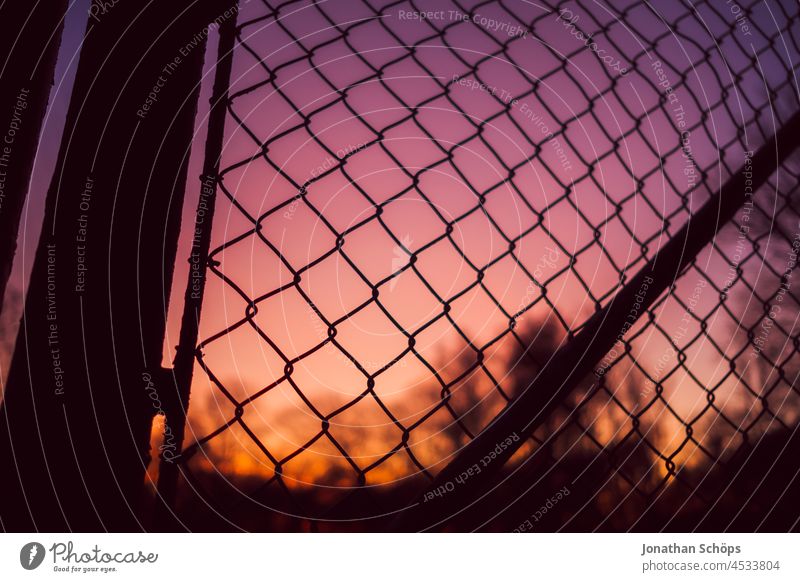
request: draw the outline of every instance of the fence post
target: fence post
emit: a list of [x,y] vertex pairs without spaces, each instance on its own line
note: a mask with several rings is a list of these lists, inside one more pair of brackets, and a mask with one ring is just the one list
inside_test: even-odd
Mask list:
[[[514,401],[510,404],[440,472],[416,503],[408,507],[393,524],[392,531],[414,531],[440,528],[450,517],[465,511],[484,497],[495,486],[500,470],[538,426],[558,407],[617,341],[617,336],[631,326],[625,324],[635,300],[642,298],[633,323],[652,305],[661,293],[670,287],[681,272],[733,216],[746,200],[746,180],[752,180],[752,191],[756,191],[800,145],[800,113],[795,113],[791,119],[759,149],[752,159],[752,177],[746,177],[741,169],[724,184],[718,195],[712,197],[616,295],[610,303],[591,317],[578,335],[556,352]],[[469,485],[448,487],[459,475],[477,465],[480,470],[469,479]]]
[[174,397],[170,398],[170,407],[166,412],[166,424],[178,448],[174,453],[160,458],[156,510],[156,528],[163,530],[173,530],[178,524],[175,508],[179,458],[182,450],[196,350],[203,299],[216,198],[218,174],[223,145],[229,86],[236,29],[236,18],[227,19],[220,27],[218,52],[204,156],[203,173],[200,177],[201,186],[195,223],[192,230],[195,234],[189,259],[190,271],[187,280],[179,340],[171,374],[171,389],[175,391]]
[[7,478],[0,501],[0,516],[5,530],[96,531],[128,531],[142,529],[139,506],[149,454],[150,429],[156,410],[146,379],[149,372],[160,367],[175,249],[204,56],[196,37],[208,23],[209,6],[190,0],[156,0],[148,4],[121,2],[90,15],[55,172],[46,198],[46,212],[0,418],[0,469]]
[[4,2],[0,10],[0,55],[4,55],[0,65],[0,152],[0,241],[0,312],[2,312],[4,295],[13,265],[21,216],[27,195],[39,137],[53,82],[67,6],[67,0],[57,0],[51,2],[17,3]]

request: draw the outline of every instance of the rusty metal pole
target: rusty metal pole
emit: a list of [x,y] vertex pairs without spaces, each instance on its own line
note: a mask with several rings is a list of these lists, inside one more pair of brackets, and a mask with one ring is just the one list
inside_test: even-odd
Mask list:
[[177,448],[174,454],[161,456],[157,489],[156,516],[156,528],[164,530],[173,530],[178,524],[175,507],[180,458],[184,436],[203,299],[216,197],[219,168],[223,145],[228,94],[236,29],[236,18],[230,18],[220,26],[217,64],[212,95],[204,157],[203,173],[200,177],[201,187],[197,211],[195,217],[193,242],[189,259],[190,270],[184,297],[184,305],[179,340],[171,374],[171,383],[176,395],[166,413],[166,424],[174,438]]

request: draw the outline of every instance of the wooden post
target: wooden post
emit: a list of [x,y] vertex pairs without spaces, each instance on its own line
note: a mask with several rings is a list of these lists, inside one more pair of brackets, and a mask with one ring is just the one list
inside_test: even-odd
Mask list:
[[223,18],[225,3],[182,0],[155,0],[149,3],[124,2],[92,6],[57,164],[47,196],[46,212],[0,418],[0,468],[6,477],[0,504],[0,519],[5,530],[131,531],[144,528],[138,508],[149,455],[150,430],[162,396],[147,380],[160,370],[163,339],[206,41],[211,20]]
[[50,2],[19,3],[5,2],[0,7],[0,312],[2,312],[4,295],[13,264],[21,216],[27,195],[40,132],[52,87],[68,0],[54,0]]

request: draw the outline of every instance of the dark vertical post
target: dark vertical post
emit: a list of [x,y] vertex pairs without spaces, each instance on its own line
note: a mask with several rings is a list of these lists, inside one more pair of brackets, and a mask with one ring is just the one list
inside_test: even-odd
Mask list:
[[0,7],[0,313],[3,307],[3,299],[13,264],[21,215],[26,199],[39,137],[52,86],[68,0],[53,0],[27,3],[4,2]]
[[168,300],[172,279],[189,152],[192,140],[208,25],[223,4],[180,0],[156,0],[148,2],[93,3],[55,172],[48,192],[45,219],[34,263],[22,321],[0,417],[0,472],[6,476],[0,501],[0,519],[5,530],[133,531],[142,528],[138,507],[149,456],[149,440],[153,416],[160,411],[158,387],[149,381],[160,368]]
[[[193,243],[189,259],[190,271],[186,287],[180,335],[172,372],[177,397],[170,400],[174,405],[167,412],[166,422],[180,453],[184,436],[198,335],[199,324],[203,300],[217,189],[219,167],[223,144],[228,101],[228,92],[232,65],[236,26],[235,18],[226,21],[220,26],[218,54],[204,156],[203,174],[200,178],[201,186],[194,228]],[[169,530],[177,526],[175,507],[178,472],[178,465],[174,456],[162,456],[159,468],[157,516],[158,528]]]

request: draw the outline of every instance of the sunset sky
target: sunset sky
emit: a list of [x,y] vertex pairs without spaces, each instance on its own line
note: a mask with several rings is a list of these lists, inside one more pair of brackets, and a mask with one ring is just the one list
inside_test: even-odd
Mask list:
[[[408,3],[381,9],[378,2],[289,3],[276,16],[260,1],[241,7],[212,248],[215,267],[207,283],[201,329],[203,364],[230,393],[227,398],[199,364],[195,369],[187,445],[232,420],[236,405],[243,406],[242,420],[271,455],[280,460],[306,447],[283,468],[288,480],[323,482],[333,467],[347,467],[338,443],[362,470],[400,446],[404,431],[442,404],[442,394],[482,352],[486,356],[470,377],[487,422],[505,403],[497,388],[511,390],[512,317],[521,336],[553,323],[563,335],[574,332],[689,219],[691,213],[745,161],[745,150],[756,150],[786,114],[785,86],[773,96],[774,113],[767,110],[768,87],[783,86],[788,58],[797,61],[797,46],[765,50],[769,43],[756,29],[748,36],[722,3],[698,3],[695,18],[679,3],[669,3],[660,16],[636,2],[608,2],[589,11],[569,2],[558,11],[544,3],[511,2],[513,13],[494,3],[466,15],[477,2],[426,2],[427,21],[407,16],[416,10]],[[676,291],[654,310],[656,326],[642,319],[629,333],[631,348],[639,367],[631,372],[631,358],[610,371],[606,384],[631,409],[651,401],[642,372],[663,383],[663,397],[643,417],[667,451],[677,449],[686,435],[682,422],[705,410],[708,390],[716,387],[717,404],[735,423],[751,418],[755,397],[732,376],[726,357],[742,349],[738,321],[719,306],[719,290],[726,285],[739,227],[729,224],[714,249],[708,248],[676,283]],[[14,280],[20,288],[32,261],[44,196],[55,156],[88,0],[70,8],[53,96],[22,233]],[[193,222],[217,36],[211,32],[189,185],[163,361],[171,362],[178,334]],[[236,423],[210,442],[210,454],[221,472],[271,474],[273,464],[241,425]],[[442,408],[412,433],[408,445],[425,467],[441,462],[453,449],[448,431],[454,417]],[[789,247],[767,233],[758,257],[742,264],[743,279],[757,285],[761,298],[776,293],[780,280],[761,265],[763,256],[785,264]],[[369,482],[385,482],[420,470],[402,451],[369,474]],[[747,306],[746,326],[763,317],[762,304],[738,278],[729,289],[731,303]],[[600,439],[614,439],[620,410],[597,410]],[[731,429],[704,419],[695,428],[698,441],[707,434],[730,435]],[[779,12],[754,15],[761,29],[773,31],[784,21]],[[781,199],[765,189],[757,202],[769,216]],[[687,353],[684,367],[669,347],[669,337]],[[753,381],[765,372],[755,364],[744,373]],[[677,458],[691,464],[692,443]],[[751,66],[752,50],[760,55],[760,69]],[[581,41],[591,34],[596,50]],[[796,330],[792,314],[785,330]]]

